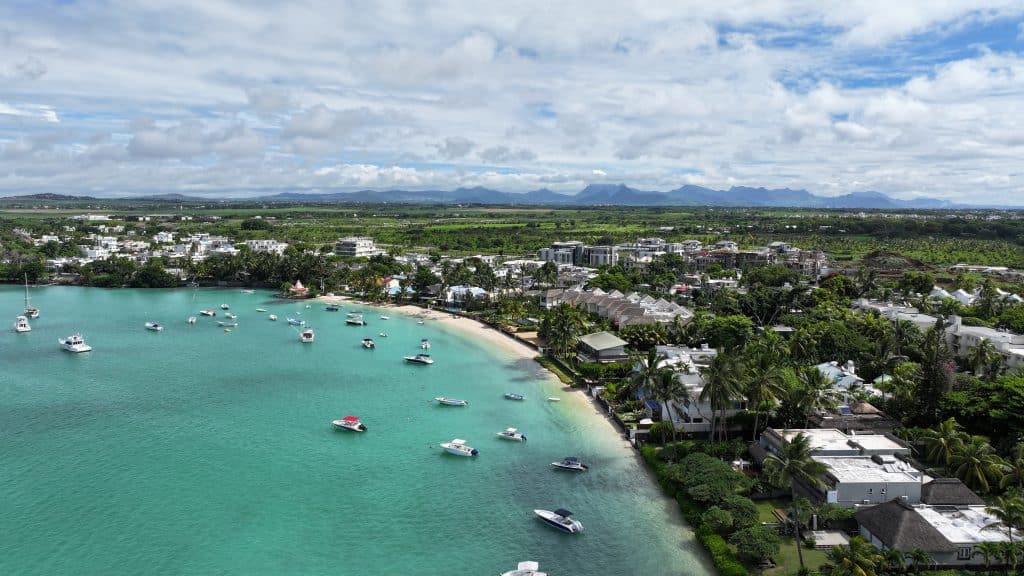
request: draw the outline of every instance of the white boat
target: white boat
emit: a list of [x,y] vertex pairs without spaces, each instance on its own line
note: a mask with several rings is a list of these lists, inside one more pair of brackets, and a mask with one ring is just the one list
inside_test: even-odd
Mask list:
[[268,312],[267,311],[267,309],[263,308],[257,308],[256,311],[262,313]]
[[337,304],[333,303],[329,303],[325,308],[326,311],[339,311],[341,307]]
[[442,443],[439,445],[449,453],[460,456],[477,456],[479,451],[467,445],[465,440],[461,439],[454,439],[449,442]]
[[288,324],[294,326],[303,326],[305,325],[305,321],[289,317],[287,320]]
[[525,396],[521,394],[516,393],[507,392],[503,394],[505,399],[520,401],[525,400]]
[[352,416],[346,416],[342,419],[338,420],[333,420],[332,423],[335,429],[341,429],[359,432],[365,432],[367,428],[360,420],[358,417]]
[[385,332],[381,332],[377,335],[380,337],[388,337],[388,334]]
[[407,362],[425,364],[429,365],[434,363],[433,359],[427,354],[417,354],[414,356],[409,356],[403,357]]
[[364,338],[362,341],[362,346],[365,348],[370,349],[374,349],[375,347],[375,343],[373,339],[368,338]]
[[237,327],[239,323],[235,322],[223,321],[218,321],[217,324],[222,327]]
[[551,465],[559,469],[575,471],[585,471],[589,469],[589,467],[581,462],[577,457],[569,456],[558,462],[552,462]]
[[24,305],[24,316],[34,319],[39,317],[40,311],[38,308],[31,306],[30,302],[28,289],[27,274],[25,274],[24,277],[25,286]]
[[200,315],[211,317],[215,317],[216,316],[216,312],[214,310],[210,309],[203,309],[205,310],[200,310]]
[[252,289],[243,289],[239,291],[243,294],[254,294],[256,290]]
[[345,320],[346,324],[362,326],[367,325],[366,321],[363,319],[362,315],[350,315]]
[[225,314],[225,317],[229,319],[237,319],[239,315],[229,312]]
[[443,405],[456,406],[468,406],[468,400],[457,399],[444,397],[436,397],[435,400],[436,401]]
[[307,327],[300,335],[300,341],[303,343],[310,343],[314,342],[315,336],[313,330]]
[[501,432],[496,433],[497,436],[502,439],[514,441],[523,442],[527,440],[526,436],[521,433],[520,434],[516,428],[511,427]]
[[162,331],[164,327],[158,323],[154,322],[146,322],[144,327],[148,330],[153,331]]
[[226,304],[223,304],[219,307],[223,310],[229,310],[230,308],[230,306],[229,305],[225,303]]
[[424,320],[419,320],[417,323],[417,324],[422,325],[425,323]]
[[390,320],[390,317],[386,315],[381,315],[378,317],[382,320]]
[[267,317],[270,321],[274,321],[278,320],[278,319],[277,315],[273,314],[271,314]]
[[517,569],[502,573],[500,576],[547,576],[547,573],[539,571],[539,564],[534,561],[523,561],[518,563]]
[[195,316],[191,316],[187,318],[187,323],[191,325],[197,323],[197,319]]
[[18,333],[23,333],[31,331],[31,327],[26,316],[21,315],[16,317],[16,321],[14,325],[14,331]]
[[88,352],[92,350],[92,347],[85,343],[83,337],[79,334],[74,334],[66,338],[59,339],[58,341],[65,351],[76,353]]
[[580,533],[584,531],[583,525],[578,521],[571,518],[572,512],[559,508],[554,511],[550,511],[541,509],[535,509],[534,512],[539,518],[547,524],[564,532],[571,533]]
[[549,402],[560,402],[560,398],[559,397],[555,397],[551,396],[553,397],[548,397],[547,400]]
[[420,346],[421,349],[430,349],[431,346],[428,340],[429,339],[423,338],[425,339],[421,339]]

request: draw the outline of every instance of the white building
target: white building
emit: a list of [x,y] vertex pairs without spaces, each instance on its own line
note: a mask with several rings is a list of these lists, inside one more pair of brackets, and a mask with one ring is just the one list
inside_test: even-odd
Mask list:
[[335,247],[335,253],[342,256],[357,257],[369,257],[382,255],[386,252],[376,247],[373,239],[369,237],[348,237],[337,240]]
[[153,236],[153,241],[158,244],[173,244],[175,240],[175,236],[173,232],[167,231],[160,231]]
[[245,245],[249,247],[254,252],[274,253],[278,255],[282,255],[289,244],[271,239],[268,240],[246,240]]

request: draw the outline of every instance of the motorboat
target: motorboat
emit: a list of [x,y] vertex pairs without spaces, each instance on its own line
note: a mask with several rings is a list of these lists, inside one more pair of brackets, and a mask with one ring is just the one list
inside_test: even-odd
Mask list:
[[211,309],[203,309],[205,310],[200,310],[199,314],[205,316],[210,317],[214,317],[217,315],[215,311]]
[[390,320],[390,317],[386,315],[381,315],[380,314],[379,319],[384,320]]
[[271,321],[277,321],[278,319],[277,315],[273,314],[269,314],[268,319]]
[[153,331],[161,331],[165,328],[158,323],[154,322],[146,322],[144,327],[148,330]]
[[287,320],[288,324],[294,326],[304,326],[306,321],[302,320],[293,318],[289,317]]
[[221,304],[220,308],[223,310],[229,310],[230,308],[230,306],[229,305],[225,303],[226,304]]
[[440,446],[449,453],[459,456],[464,456],[469,457],[478,455],[479,451],[467,445],[465,440],[461,439],[454,439],[449,442],[441,443]]
[[262,313],[268,312],[267,311],[267,309],[263,308],[257,308],[256,311]]
[[420,348],[425,350],[430,349],[431,346],[428,339],[424,338],[425,339],[421,339],[420,346]]
[[560,398],[558,397],[550,396],[552,397],[548,397],[547,400],[549,402],[560,402]]
[[557,462],[552,462],[551,465],[559,469],[575,471],[586,471],[590,468],[581,462],[577,457],[572,456],[568,456]]
[[523,561],[518,563],[517,569],[502,573],[500,576],[547,576],[547,573],[539,571],[539,564],[534,561]]
[[191,325],[198,323],[197,322],[197,318],[194,316],[190,316],[189,318],[188,316],[187,323]]
[[223,321],[218,321],[217,324],[222,327],[238,327],[238,322]]
[[388,334],[385,332],[381,332],[377,335],[380,337],[388,337]]
[[303,333],[299,335],[299,341],[304,344],[308,344],[312,342],[315,337],[313,333],[313,328],[307,328],[301,332]]
[[27,275],[26,273],[24,276],[25,287],[24,302],[24,315],[28,318],[34,319],[39,317],[40,311],[38,308],[31,306],[30,301],[28,288]]
[[362,341],[362,346],[365,348],[370,349],[374,349],[375,347],[375,343],[373,339],[369,338],[364,338]]
[[31,331],[31,327],[26,316],[21,315],[16,317],[16,320],[14,326],[14,331],[18,333],[23,333]]
[[360,420],[357,416],[346,416],[342,419],[338,420],[333,420],[332,423],[335,429],[340,429],[358,432],[364,432],[368,429]]
[[232,328],[225,328],[224,327],[223,332],[227,333],[231,333],[233,331]]
[[332,303],[333,304],[328,304],[325,309],[327,311],[335,312],[340,310],[340,306]]
[[254,294],[256,290],[252,289],[243,289],[239,291],[243,294]]
[[526,436],[520,432],[515,428],[510,427],[505,430],[501,432],[496,433],[497,436],[502,439],[523,442],[527,440]]
[[368,323],[363,319],[362,315],[350,315],[345,319],[346,324],[353,325],[364,326]]
[[468,406],[468,400],[457,399],[444,397],[436,397],[435,400],[439,403],[443,405],[454,406]]
[[422,319],[417,322],[418,325],[422,325],[426,322]]
[[82,336],[76,333],[66,338],[59,339],[58,341],[64,350],[75,353],[89,352],[93,348],[87,344],[86,344]]
[[507,392],[503,395],[506,399],[520,401],[525,400],[525,396],[521,394],[515,393]]
[[429,365],[434,363],[433,359],[427,354],[417,354],[414,356],[407,356],[403,358],[408,362],[423,364]]
[[547,524],[564,532],[572,534],[584,532],[583,525],[578,521],[571,518],[572,512],[565,509],[559,508],[554,511],[550,511],[541,509],[535,509],[534,513]]
[[239,315],[229,312],[225,314],[225,317],[229,319],[237,319]]

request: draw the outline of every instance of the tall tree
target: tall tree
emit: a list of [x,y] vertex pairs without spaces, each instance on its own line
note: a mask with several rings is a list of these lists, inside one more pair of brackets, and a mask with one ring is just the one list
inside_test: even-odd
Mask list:
[[771,340],[759,339],[746,348],[743,370],[744,387],[748,401],[748,409],[754,410],[755,418],[754,427],[752,431],[752,441],[756,441],[759,430],[761,412],[765,405],[773,406],[779,397],[784,391],[785,383],[781,361],[781,354],[774,348]]
[[722,353],[715,357],[707,368],[702,371],[702,377],[704,386],[699,396],[700,400],[709,403],[712,410],[711,439],[714,440],[717,425],[720,440],[724,440],[726,435],[725,410],[733,404],[742,392],[742,375],[737,359],[730,355]]
[[804,568],[801,537],[801,527],[795,504],[797,499],[795,486],[799,483],[813,487],[822,487],[824,483],[821,477],[828,470],[824,464],[813,459],[810,438],[801,432],[791,439],[782,447],[781,454],[769,454],[762,464],[763,469],[769,478],[773,480],[776,485],[789,487],[794,505],[792,516],[795,525],[796,545],[801,569]]
[[918,396],[921,407],[920,416],[926,424],[932,424],[938,420],[941,399],[951,390],[956,370],[951,353],[945,340],[944,321],[940,317],[934,326],[927,331],[922,344],[922,377]]
[[952,455],[950,462],[950,468],[954,475],[961,480],[968,486],[981,493],[989,493],[993,486],[997,486],[1003,476],[1004,462],[996,453],[985,437],[975,435],[961,445],[959,449]]
[[837,391],[833,387],[833,383],[827,376],[815,367],[805,367],[799,371],[798,376],[800,387],[798,394],[800,409],[804,416],[804,428],[809,427],[809,419],[812,414],[826,412],[835,409],[839,400]]
[[568,303],[562,303],[549,311],[543,321],[541,327],[544,339],[557,356],[565,358],[575,347],[577,342],[585,327],[585,318],[583,312],[578,308]]
[[991,514],[1001,521],[1006,528],[1008,539],[1011,544],[1014,542],[1013,531],[1014,528],[1019,528],[1024,521],[1024,500],[1020,495],[1011,493],[1005,495],[994,497],[985,511]]
[[860,536],[855,536],[849,540],[848,546],[833,546],[827,556],[830,576],[876,576],[881,573],[886,561],[882,553],[869,542]]
[[921,434],[921,438],[924,442],[926,449],[926,457],[929,461],[948,468],[952,462],[954,454],[958,453],[967,440],[967,436],[954,418],[948,418],[933,429],[926,430]]

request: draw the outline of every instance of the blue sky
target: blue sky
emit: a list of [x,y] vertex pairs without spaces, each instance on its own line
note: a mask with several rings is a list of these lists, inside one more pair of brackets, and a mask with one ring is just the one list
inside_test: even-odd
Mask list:
[[377,1],[371,4],[309,0],[287,3],[252,1],[102,0],[0,3],[0,195],[46,192],[103,195],[176,192],[201,195],[258,194],[283,190],[426,189],[484,186],[511,191],[547,188],[570,193],[594,182],[624,182],[643,189],[668,190],[689,183],[724,189],[735,185],[804,188],[827,196],[872,189],[903,198],[928,196],[960,201],[1024,204],[1021,176],[1024,147],[1024,4],[1018,0],[842,1],[785,0],[523,2],[493,3]]

